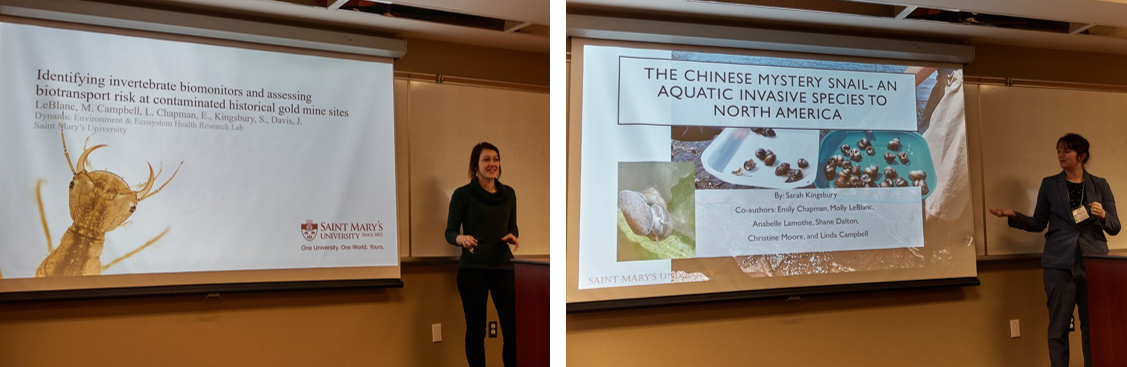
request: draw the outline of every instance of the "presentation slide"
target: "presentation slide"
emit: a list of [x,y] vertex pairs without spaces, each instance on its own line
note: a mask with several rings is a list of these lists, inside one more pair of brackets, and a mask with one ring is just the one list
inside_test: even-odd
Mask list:
[[570,293],[569,302],[731,291],[976,276],[967,163],[961,65],[913,65],[805,55],[781,57],[584,45],[582,52],[582,108],[577,292]]
[[0,292],[178,284],[380,278],[399,278],[391,64],[226,47],[5,23],[0,25],[0,183],[0,277]]

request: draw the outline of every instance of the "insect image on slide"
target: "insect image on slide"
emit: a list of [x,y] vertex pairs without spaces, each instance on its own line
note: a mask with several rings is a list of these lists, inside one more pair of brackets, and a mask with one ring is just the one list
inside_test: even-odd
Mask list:
[[36,270],[35,277],[100,275],[103,271],[154,244],[169,232],[169,227],[136,249],[104,265],[101,259],[106,234],[126,224],[128,219],[137,211],[140,202],[156,195],[176,176],[183,161],[168,180],[154,191],[153,186],[162,169],[154,175],[152,167],[149,163],[149,177],[146,182],[134,186],[134,191],[121,176],[107,170],[88,171],[90,152],[108,146],[104,144],[83,149],[76,165],[72,165],[64,134],[59,130],[63,143],[63,152],[73,176],[69,186],[69,207],[72,223],[63,235],[58,247],[54,247],[47,221],[41,193],[45,179],[37,180],[35,191],[40,216],[47,242],[48,254]]

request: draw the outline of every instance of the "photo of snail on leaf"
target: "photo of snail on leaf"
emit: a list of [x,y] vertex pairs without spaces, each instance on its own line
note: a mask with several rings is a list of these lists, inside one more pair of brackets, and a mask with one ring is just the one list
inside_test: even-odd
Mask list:
[[620,166],[619,189],[617,196],[618,209],[619,261],[690,258],[695,257],[695,206],[694,166],[689,162],[621,162]]
[[629,190],[623,190],[618,194],[619,208],[623,211],[624,218],[632,231],[636,234],[645,236],[654,241],[660,241],[669,236],[672,232],[671,220],[664,200],[654,188],[647,188],[641,193]]

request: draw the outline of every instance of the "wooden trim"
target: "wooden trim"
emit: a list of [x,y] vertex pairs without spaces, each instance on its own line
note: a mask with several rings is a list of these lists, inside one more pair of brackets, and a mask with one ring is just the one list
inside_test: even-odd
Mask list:
[[[1018,261],[1036,261],[1039,263],[1043,253],[1023,253],[1021,254],[989,255],[981,255],[976,257],[976,262],[995,262]],[[1127,258],[1127,249],[1113,249],[1105,254],[1084,254],[1083,257],[1098,257],[1121,258]]]
[[398,80],[418,81],[445,84],[454,84],[472,86],[479,86],[532,92],[537,93],[550,93],[550,86],[508,82],[453,76],[438,74],[421,73],[401,71],[394,71],[394,78]]
[[1022,254],[992,255],[986,255],[976,256],[976,262],[996,262],[1019,261],[1035,261],[1039,263],[1042,256],[1042,253],[1024,253]]
[[446,264],[456,264],[460,261],[458,256],[445,256],[423,257],[404,257],[406,256],[400,258],[400,262],[401,266],[427,265]]
[[1096,84],[1039,80],[996,77],[978,77],[968,76],[963,79],[965,84],[1004,86],[1061,89],[1088,91],[1099,91],[1106,92],[1127,93],[1127,86]]

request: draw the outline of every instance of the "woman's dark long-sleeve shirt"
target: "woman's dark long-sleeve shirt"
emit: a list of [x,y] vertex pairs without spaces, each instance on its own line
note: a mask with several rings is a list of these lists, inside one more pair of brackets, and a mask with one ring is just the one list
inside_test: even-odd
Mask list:
[[478,245],[472,253],[463,247],[459,264],[461,268],[496,269],[513,270],[511,260],[513,256],[508,244],[500,240],[509,233],[519,237],[516,218],[516,195],[513,189],[496,181],[497,193],[491,193],[482,188],[476,179],[472,182],[455,190],[451,198],[445,235],[447,243],[460,247],[455,240],[459,234],[473,236],[477,241]]

